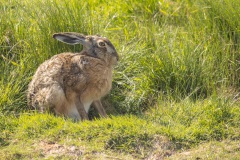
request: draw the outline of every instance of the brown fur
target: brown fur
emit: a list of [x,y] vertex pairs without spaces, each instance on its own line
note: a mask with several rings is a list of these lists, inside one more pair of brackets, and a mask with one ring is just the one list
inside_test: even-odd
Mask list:
[[[29,85],[28,92],[28,104],[41,112],[48,110],[51,110],[58,115],[63,115],[75,119],[88,119],[87,113],[90,105],[93,103],[95,107],[102,117],[107,117],[106,113],[100,101],[101,97],[105,96],[111,89],[112,85],[112,73],[114,65],[117,63],[118,57],[115,49],[108,39],[97,36],[85,36],[80,40],[84,39],[83,46],[83,51],[79,53],[62,53],[54,56],[40,65],[37,70],[32,80]],[[56,37],[62,41],[66,41],[62,37],[70,37],[70,41],[72,40],[70,36],[75,36],[75,33],[60,33],[60,38]],[[105,47],[100,47],[98,43],[103,40],[107,42]],[[72,42],[69,43],[69,39],[67,39],[67,43],[71,44]],[[92,38],[90,43],[89,37]],[[107,51],[114,51],[110,53]]]

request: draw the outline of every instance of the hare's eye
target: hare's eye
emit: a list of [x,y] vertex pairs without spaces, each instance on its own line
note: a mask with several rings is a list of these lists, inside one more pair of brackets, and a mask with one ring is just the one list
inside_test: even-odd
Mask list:
[[104,42],[99,42],[99,46],[103,46],[101,47],[105,46],[105,43]]

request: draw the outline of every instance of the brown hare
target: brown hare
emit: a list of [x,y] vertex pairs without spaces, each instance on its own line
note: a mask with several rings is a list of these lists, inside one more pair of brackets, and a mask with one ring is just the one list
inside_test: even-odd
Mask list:
[[117,62],[119,57],[114,46],[107,38],[94,35],[85,36],[83,34],[71,32],[66,32],[62,33],[57,33],[53,35],[53,38],[65,43],[73,45],[76,44],[83,44],[83,50],[79,53],[62,53],[54,56],[40,65],[37,70],[30,83],[28,89],[28,104],[35,109],[37,109],[41,112],[48,110],[52,111],[56,114],[65,116],[77,120],[83,120],[88,119],[88,113],[90,106],[92,103],[102,117],[108,117],[102,105],[100,99],[108,93],[112,86],[112,75],[114,66]]

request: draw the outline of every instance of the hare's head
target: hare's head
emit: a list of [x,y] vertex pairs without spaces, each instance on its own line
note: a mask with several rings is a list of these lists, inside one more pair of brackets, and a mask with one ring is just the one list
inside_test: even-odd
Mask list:
[[55,33],[52,37],[62,42],[73,45],[76,44],[82,44],[83,46],[83,54],[101,59],[111,64],[116,64],[119,58],[115,48],[113,45],[107,38],[96,35],[90,35],[86,36],[82,34],[73,32],[65,32],[61,33]]

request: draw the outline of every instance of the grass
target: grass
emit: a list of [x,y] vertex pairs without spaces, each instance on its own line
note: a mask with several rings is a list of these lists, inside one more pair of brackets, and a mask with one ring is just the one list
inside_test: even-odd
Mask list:
[[[64,145],[80,147],[85,146],[85,150],[99,152],[103,152],[107,149],[135,154],[138,156],[143,157],[152,149],[151,143],[154,143],[156,131],[154,125],[149,125],[146,121],[133,116],[112,117],[111,119],[97,120],[93,122],[84,122],[74,123],[68,120],[64,120],[63,118],[58,118],[51,115],[44,115],[37,114],[33,115],[21,115],[19,118],[13,117],[11,121],[6,122],[3,124],[1,129],[3,134],[0,139],[5,140],[7,136],[8,141],[1,141],[2,145],[5,150],[0,154],[7,157],[4,152],[12,151],[14,147],[18,148],[12,154],[13,157],[15,154],[30,158],[35,151],[42,152],[36,146],[36,150],[31,150],[26,154],[26,150],[21,150],[21,146],[23,145],[30,148],[36,144],[37,146],[43,139],[46,144],[57,143]],[[11,131],[7,130],[8,126],[12,129]],[[142,132],[142,128],[146,128],[146,131]],[[5,133],[6,130],[10,132]],[[5,119],[9,119],[6,116]]]
[[212,142],[204,143],[195,148],[191,149],[191,150],[176,154],[168,159],[200,159],[232,159],[236,160],[239,159],[240,154],[236,152],[239,152],[239,141],[224,141],[220,142],[216,141],[210,141]]
[[[201,0],[197,1],[189,0],[161,0],[135,1],[131,0],[123,1],[118,0],[113,2],[92,0],[88,1],[59,1],[55,0],[49,1],[27,1],[7,0],[0,3],[0,127],[0,156],[4,159],[51,159],[55,158],[64,159],[74,158],[91,159],[98,157],[105,159],[139,159],[159,157],[177,159],[196,159],[200,154],[205,159],[239,159],[239,155],[240,109],[239,93],[240,83],[240,63],[239,44],[240,26],[239,22],[240,4],[237,0],[225,0],[219,1]],[[81,46],[70,46],[57,42],[50,36],[54,33],[65,31],[80,32],[86,34],[98,34],[108,37],[115,46],[121,58],[115,69],[112,92],[103,99],[108,112],[111,117],[107,119],[97,119],[92,109],[93,121],[76,123],[64,118],[46,114],[33,113],[29,111],[26,102],[26,89],[37,67],[44,61],[57,53],[69,51],[76,52],[81,51]],[[219,152],[214,152],[215,147]]]
[[[78,158],[88,158],[93,159],[96,154],[106,158],[116,157],[124,159],[140,159],[152,157],[176,157],[175,154],[190,157],[194,157],[196,152],[204,156],[215,151],[210,149],[210,153],[205,153],[204,149],[204,144],[209,148],[213,143],[215,148],[219,148],[220,152],[215,153],[212,157],[219,157],[229,150],[228,158],[231,152],[235,157],[239,157],[239,131],[240,133],[239,122],[240,115],[239,108],[239,104],[229,106],[226,102],[214,102],[210,99],[193,104],[188,101],[183,101],[179,103],[172,103],[160,104],[150,110],[142,116],[127,115],[115,116],[105,119],[95,119],[91,121],[80,122],[76,123],[68,119],[47,114],[30,113],[22,113],[19,117],[13,116],[1,116],[1,133],[0,140],[1,148],[0,155],[5,159],[26,158],[24,159],[37,158],[48,158],[53,157],[64,158],[69,158],[78,156]],[[230,144],[225,146],[221,141],[226,141]],[[221,150],[222,147],[229,148],[226,150]],[[184,155],[186,151],[188,155]]]

